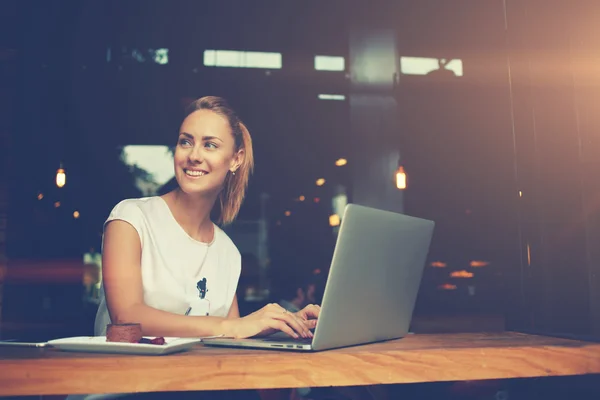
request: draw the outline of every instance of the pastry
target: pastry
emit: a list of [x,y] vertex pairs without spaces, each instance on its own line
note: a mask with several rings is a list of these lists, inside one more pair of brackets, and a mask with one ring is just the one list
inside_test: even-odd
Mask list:
[[142,338],[142,331],[141,324],[137,323],[126,323],[122,324],[108,324],[107,326],[106,337],[108,342],[117,342],[134,343],[138,343]]

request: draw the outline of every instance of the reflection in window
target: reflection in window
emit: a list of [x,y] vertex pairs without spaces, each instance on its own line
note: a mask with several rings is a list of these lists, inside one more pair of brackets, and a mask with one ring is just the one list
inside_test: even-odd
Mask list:
[[400,61],[401,73],[407,75],[426,75],[434,73],[445,73],[449,75],[452,74],[458,77],[463,76],[463,64],[461,59],[452,59],[452,60],[441,58],[407,57],[401,57]]
[[345,71],[345,61],[344,57],[334,56],[321,56],[317,55],[314,60],[314,64],[315,70],[328,71]]
[[345,95],[339,94],[319,94],[318,97],[321,100],[335,100],[342,101],[346,99]]
[[[169,60],[168,53],[170,49],[164,48],[155,49],[151,48],[144,50],[137,48],[129,48],[126,46],[121,46],[120,60],[132,60],[140,63],[151,62],[162,65],[168,64]],[[110,47],[107,48],[106,59],[109,64],[112,59],[112,50]]]
[[136,49],[132,49],[131,54],[132,59],[133,59],[139,62],[144,62],[146,61],[146,57],[145,56],[140,50]]
[[235,51],[229,50],[204,50],[204,66],[220,67],[253,68],[282,69],[282,57],[281,53],[265,52]]
[[168,63],[168,49],[164,48],[160,48],[162,49],[158,49],[154,50],[150,49],[149,52],[153,53],[153,60],[155,63],[163,65]]
[[128,166],[131,174],[134,176],[136,187],[142,192],[144,196],[152,196],[157,194],[160,189],[174,177],[173,155],[169,146],[151,145],[129,145],[122,148],[121,158],[122,162]]

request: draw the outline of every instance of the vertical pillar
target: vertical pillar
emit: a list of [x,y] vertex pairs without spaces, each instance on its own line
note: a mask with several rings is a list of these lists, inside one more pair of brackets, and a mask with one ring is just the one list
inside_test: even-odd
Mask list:
[[349,44],[351,84],[349,99],[351,124],[352,155],[353,184],[351,202],[367,206],[395,212],[403,213],[403,193],[395,187],[395,176],[400,160],[397,117],[398,107],[393,94],[395,79],[398,73],[399,58],[397,53],[394,29],[381,30],[358,28],[350,33]]

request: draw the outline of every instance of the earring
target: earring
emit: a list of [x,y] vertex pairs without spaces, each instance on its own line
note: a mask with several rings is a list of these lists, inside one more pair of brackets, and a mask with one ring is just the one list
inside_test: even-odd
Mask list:
[[235,170],[230,172],[233,174],[231,175],[235,176],[236,172]]

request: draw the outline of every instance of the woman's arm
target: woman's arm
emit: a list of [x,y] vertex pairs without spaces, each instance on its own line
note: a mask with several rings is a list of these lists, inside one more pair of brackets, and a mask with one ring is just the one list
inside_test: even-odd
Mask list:
[[[108,310],[112,321],[116,323],[124,323],[133,322],[141,324],[144,336],[199,337],[226,334],[224,324],[225,318],[205,316],[184,316],[156,309],[146,305],[143,299],[143,289],[141,271],[141,244],[137,231],[127,222],[120,220],[115,220],[108,223],[105,229],[102,260],[103,264],[103,282]],[[236,312],[239,319],[239,313],[236,299],[229,313]]]

